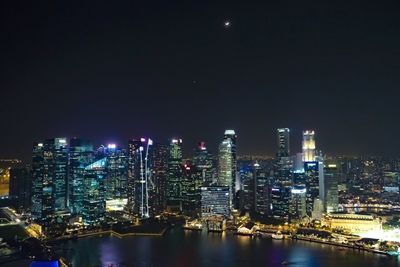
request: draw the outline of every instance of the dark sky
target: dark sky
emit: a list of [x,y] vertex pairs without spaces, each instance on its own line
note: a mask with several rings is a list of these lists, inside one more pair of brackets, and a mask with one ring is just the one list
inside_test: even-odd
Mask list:
[[[174,135],[183,137],[186,150],[190,151],[197,141],[206,140],[214,151],[226,128],[234,128],[239,134],[239,153],[274,154],[276,149],[275,128],[288,126],[292,131],[292,152],[300,151],[301,130],[309,128],[317,130],[317,147],[329,154],[362,154],[367,153],[399,155],[400,135],[400,1],[204,1],[163,1],[92,1],[88,4],[81,1],[2,1],[0,5],[1,36],[0,43],[0,81],[1,95],[0,118],[1,122],[0,157],[18,157],[29,160],[33,141],[54,136],[81,136],[105,143],[112,141],[124,144],[128,138],[143,135],[152,136],[157,140],[164,140]],[[225,20],[231,20],[231,27],[227,29],[222,26]]]

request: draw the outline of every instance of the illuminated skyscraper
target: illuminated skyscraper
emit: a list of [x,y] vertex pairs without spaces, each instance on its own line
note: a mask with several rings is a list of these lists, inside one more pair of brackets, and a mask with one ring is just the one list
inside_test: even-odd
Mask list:
[[168,145],[159,143],[155,143],[152,152],[152,175],[151,173],[152,189],[150,195],[151,208],[150,215],[157,215],[163,212],[166,208],[166,185],[168,166],[168,153],[169,155]]
[[278,130],[277,128],[278,146],[277,158],[288,157],[290,156],[290,147],[289,138],[290,130],[287,128],[279,128]]
[[55,212],[65,210],[67,202],[67,175],[68,153],[68,146],[66,138],[46,139],[43,143],[38,143],[34,144],[33,152],[32,175],[33,184],[32,197],[32,216],[36,219],[49,219]]
[[292,169],[293,164],[292,160],[290,156],[289,143],[289,128],[282,128],[277,130],[278,142],[278,149],[277,156],[274,168],[274,175],[272,183],[272,187],[270,192],[272,208],[272,212],[273,216],[287,219],[289,216],[289,208],[291,193],[291,189],[293,181],[293,173]]
[[275,184],[271,187],[270,194],[271,203],[272,211],[272,215],[275,217],[283,219],[287,219],[289,216],[289,208],[291,193],[291,187],[289,186],[285,186],[281,184]]
[[255,212],[261,215],[268,215],[270,208],[269,182],[269,180],[268,173],[263,168],[262,169],[258,163],[255,163],[254,166],[255,189]]
[[316,154],[315,149],[316,151],[315,136],[315,132],[312,130],[305,130],[307,131],[303,131],[303,139],[302,143],[303,157],[303,162],[312,162],[316,160]]
[[333,163],[329,163],[324,165],[324,194],[321,198],[324,204],[325,210],[330,213],[338,211],[338,185],[339,175],[338,171],[337,164]]
[[239,209],[242,211],[249,211],[253,212],[255,209],[255,165],[250,162],[244,164],[240,164],[239,170],[239,174],[241,186],[240,194],[238,198],[239,198]]
[[317,197],[319,200],[320,193],[320,189],[319,185],[320,181],[320,170],[321,166],[318,161],[315,161],[311,162],[305,162],[304,164],[305,178],[306,190],[307,214],[310,215],[312,214],[314,202]]
[[106,199],[126,199],[128,196],[128,162],[126,150],[118,147],[114,144],[109,144],[105,150],[105,156],[107,157],[106,174],[105,186],[106,190]]
[[32,160],[32,199],[31,201],[32,205],[31,209],[32,217],[36,219],[42,218],[42,207],[43,199],[42,201],[43,192],[44,164],[44,160],[43,149],[44,151],[43,143],[36,143],[33,145]]
[[105,217],[106,207],[106,190],[105,185],[106,179],[107,157],[104,157],[85,167],[83,185],[84,193],[82,215],[84,223],[92,225],[98,224],[104,221]]
[[153,141],[149,138],[141,138],[138,140],[131,140],[128,144],[128,210],[132,213],[138,214],[141,217],[149,217],[152,212],[151,208],[152,200],[152,193],[155,186],[151,177],[152,173],[153,155]]
[[201,202],[201,188],[203,184],[202,177],[202,172],[200,171],[193,165],[189,162],[186,162],[182,167],[183,176],[182,183],[182,210],[184,214],[191,216],[197,216],[200,214]]
[[128,141],[128,191],[127,189],[128,199],[127,210],[132,214],[139,214],[139,209],[140,203],[136,203],[136,189],[140,181],[140,175],[139,152],[139,148],[141,145],[141,141],[134,139]]
[[224,140],[230,140],[231,142],[232,165],[232,188],[233,196],[232,194],[233,199],[235,199],[235,195],[237,190],[239,190],[240,186],[239,178],[237,174],[237,135],[234,130],[229,129],[224,131]]
[[172,139],[170,144],[169,151],[168,164],[166,196],[167,200],[167,208],[171,210],[178,211],[182,211],[182,196],[181,192],[182,182],[182,166],[181,168],[182,162],[182,139]]
[[233,202],[236,190],[236,146],[234,142],[236,143],[236,135],[234,135],[234,131],[226,130],[224,139],[219,147],[218,168],[218,176],[217,181],[219,186],[228,186],[230,189],[230,208],[233,209]]
[[81,214],[83,209],[84,193],[84,175],[85,167],[92,163],[94,160],[94,154],[93,145],[89,142],[85,140],[79,139],[71,139],[70,141],[68,175],[68,205],[73,214]]
[[306,216],[307,216],[306,195],[306,188],[303,186],[294,186],[291,190],[291,197],[289,209],[289,218],[292,220],[299,220]]
[[201,172],[201,176],[204,183],[206,184],[210,184],[212,183],[214,179],[215,171],[214,160],[210,152],[208,151],[206,145],[205,147],[205,142],[200,142],[195,150],[195,153],[193,159],[193,163],[196,169]]

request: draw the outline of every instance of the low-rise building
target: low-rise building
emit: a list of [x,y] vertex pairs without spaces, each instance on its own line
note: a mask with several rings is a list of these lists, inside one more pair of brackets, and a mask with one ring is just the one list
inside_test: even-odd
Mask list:
[[363,233],[373,231],[382,231],[382,223],[381,219],[373,216],[374,215],[358,214],[337,213],[333,213],[325,216],[325,224],[333,230],[335,229],[340,230],[344,230],[348,231],[352,233]]

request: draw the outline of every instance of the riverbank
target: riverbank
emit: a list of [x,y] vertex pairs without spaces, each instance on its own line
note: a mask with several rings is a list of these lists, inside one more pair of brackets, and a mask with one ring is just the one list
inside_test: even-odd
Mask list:
[[110,236],[114,236],[120,238],[136,236],[150,236],[159,237],[164,236],[169,227],[165,226],[161,231],[157,232],[151,232],[145,231],[147,232],[134,231],[128,232],[130,231],[119,232],[116,230],[109,229],[111,230],[98,231],[87,233],[80,233],[78,234],[61,236],[47,241],[49,243],[60,241],[71,240],[88,237],[95,237]]
[[359,245],[353,244],[338,243],[329,241],[323,241],[315,238],[305,237],[293,236],[292,239],[294,240],[298,240],[311,242],[329,245],[350,249],[361,251],[365,251],[373,253],[375,253],[388,256],[394,256],[387,252],[374,249],[366,248]]

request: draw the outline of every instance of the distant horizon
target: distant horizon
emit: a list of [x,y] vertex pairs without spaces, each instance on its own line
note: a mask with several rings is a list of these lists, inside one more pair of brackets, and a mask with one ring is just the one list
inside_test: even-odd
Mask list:
[[[75,136],[71,137],[58,135],[54,137],[49,137],[33,141],[32,142],[30,148],[25,150],[27,154],[16,156],[10,156],[4,155],[0,156],[0,160],[11,160],[15,159],[20,160],[25,164],[31,163],[32,149],[34,144],[48,139],[57,138],[65,138],[69,141],[72,139],[81,139],[86,140],[92,143],[95,149],[101,146],[106,146],[109,144],[115,144],[121,148],[127,148],[128,141],[136,138],[128,138],[125,142],[117,141],[117,138],[107,138],[108,141],[100,141],[85,137],[79,137]],[[184,158],[189,158],[193,156],[196,145],[200,142],[205,142],[207,149],[212,153],[213,157],[218,155],[218,142],[214,142],[210,145],[211,142],[207,142],[207,140],[201,139],[196,142],[194,142],[189,148],[185,139],[178,135],[175,135],[169,138],[162,138],[163,142],[159,142],[160,139],[154,139],[150,137],[156,143],[169,144],[168,140],[175,138],[182,138],[183,142],[183,146]],[[318,131],[316,142],[317,146],[316,151],[322,151],[323,156],[332,157],[344,157],[349,158],[370,157],[391,158],[393,159],[400,158],[400,155],[392,155],[381,153],[375,153],[371,152],[363,153],[330,153],[329,151],[325,151],[318,146]],[[272,159],[276,158],[276,152],[278,148],[277,143],[275,146],[276,151],[270,152],[256,152],[252,153],[246,152],[242,152],[242,150],[240,134],[238,134],[238,159],[249,157],[263,157]],[[293,139],[298,140],[299,145],[294,146],[298,149],[293,149],[293,145],[290,146],[291,156],[294,156],[299,153],[302,153],[301,148],[301,138],[294,138],[290,134],[290,142],[293,143]],[[220,140],[221,141],[223,137],[223,131]],[[137,139],[144,136],[136,137]]]

